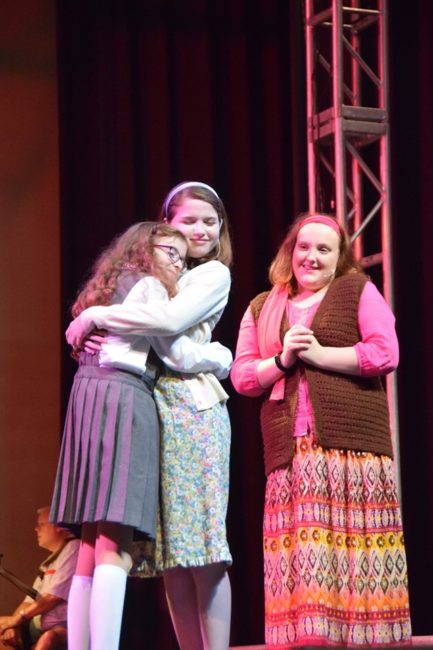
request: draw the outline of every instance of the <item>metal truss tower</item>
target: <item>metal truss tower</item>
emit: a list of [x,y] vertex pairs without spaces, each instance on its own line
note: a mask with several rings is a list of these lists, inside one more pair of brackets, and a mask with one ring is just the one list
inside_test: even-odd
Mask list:
[[[390,192],[390,160],[387,77],[387,0],[348,0],[344,6],[342,0],[305,0],[307,99],[309,213],[320,211],[336,213],[338,221],[345,224],[351,234],[357,258],[379,284],[388,303],[393,306]],[[398,439],[397,395],[395,373],[386,378],[395,453],[398,462]]]

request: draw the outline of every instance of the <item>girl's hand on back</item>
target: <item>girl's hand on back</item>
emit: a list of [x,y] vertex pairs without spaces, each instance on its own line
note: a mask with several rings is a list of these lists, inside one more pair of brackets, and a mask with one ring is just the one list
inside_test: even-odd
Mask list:
[[90,318],[86,317],[86,312],[91,310],[85,310],[70,323],[65,333],[66,340],[74,349],[79,350],[81,349],[83,340],[94,327],[94,323]]
[[83,340],[82,346],[85,352],[91,355],[94,355],[99,353],[101,349],[102,345],[105,341],[107,333],[107,331],[103,329],[95,329]]

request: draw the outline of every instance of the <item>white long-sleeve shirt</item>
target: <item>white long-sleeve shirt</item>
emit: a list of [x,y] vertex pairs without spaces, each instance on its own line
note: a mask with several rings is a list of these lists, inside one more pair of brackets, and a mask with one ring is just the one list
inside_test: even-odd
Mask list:
[[[210,370],[217,376],[221,378],[227,377],[232,358],[230,351],[217,342],[210,344],[206,329],[199,325],[191,335],[186,334],[161,338],[132,334],[125,334],[121,336],[113,334],[107,336],[99,354],[99,365],[103,367],[114,367],[133,372],[141,372],[145,370],[148,353],[151,346],[166,365],[170,368],[177,371],[191,374]],[[128,305],[130,301],[134,303],[156,305],[162,302],[169,302],[165,287],[155,278],[151,276],[145,276],[135,284],[125,298],[124,305]]]
[[[179,281],[179,292],[172,300],[157,298],[156,283],[165,291],[158,281],[146,275],[131,289],[122,305],[97,306],[91,307],[81,313],[80,318],[88,319],[98,327],[107,329],[110,333],[107,342],[108,348],[101,353],[101,364],[126,368],[125,363],[139,364],[140,357],[147,357],[150,345],[169,368],[187,374],[184,378],[199,410],[206,409],[228,397],[216,377],[223,378],[227,376],[231,365],[231,353],[218,343],[210,343],[212,330],[218,321],[227,302],[230,286],[230,273],[226,266],[216,261],[210,261],[186,272]],[[173,336],[181,332],[182,336]]]
[[230,273],[227,267],[218,261],[209,261],[187,272],[178,280],[179,292],[172,300],[156,303],[143,303],[140,287],[136,285],[128,295],[127,304],[90,307],[80,314],[80,319],[91,322],[96,326],[120,334],[135,334],[159,336],[168,336],[183,333],[191,327],[201,324],[205,327],[210,339],[210,333],[218,321],[227,302],[230,288]]

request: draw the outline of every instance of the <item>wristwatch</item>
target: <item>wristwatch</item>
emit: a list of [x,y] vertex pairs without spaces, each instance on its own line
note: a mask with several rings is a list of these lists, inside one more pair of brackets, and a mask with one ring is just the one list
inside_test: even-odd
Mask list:
[[290,368],[284,366],[281,361],[281,353],[279,353],[274,356],[274,361],[277,368],[283,372],[287,372]]

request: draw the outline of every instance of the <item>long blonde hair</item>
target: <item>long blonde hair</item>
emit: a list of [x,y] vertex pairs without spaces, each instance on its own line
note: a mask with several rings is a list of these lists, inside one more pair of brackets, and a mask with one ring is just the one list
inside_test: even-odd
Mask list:
[[170,296],[174,295],[176,291],[174,283],[168,281],[159,273],[154,270],[153,259],[154,244],[162,237],[175,237],[186,244],[186,240],[182,234],[167,224],[148,221],[146,222],[139,222],[131,226],[124,232],[113,240],[110,244],[99,256],[93,264],[91,276],[80,290],[72,307],[72,314],[75,318],[87,307],[95,305],[105,305],[109,304],[116,289],[119,276],[122,272],[128,271],[137,275],[137,280],[142,276],[150,274],[156,276],[166,287]]
[[[303,225],[304,220],[311,216],[324,216],[336,220],[334,216],[323,213],[312,215],[304,213],[297,217],[290,228],[269,268],[269,279],[272,285],[287,286],[289,296],[295,296],[298,292],[299,288],[293,272],[292,261],[292,256],[296,243],[298,234]],[[339,257],[337,263],[335,273],[335,277],[351,272],[361,270],[359,263],[355,259],[349,235],[343,225],[339,224],[341,234],[340,239]]]

